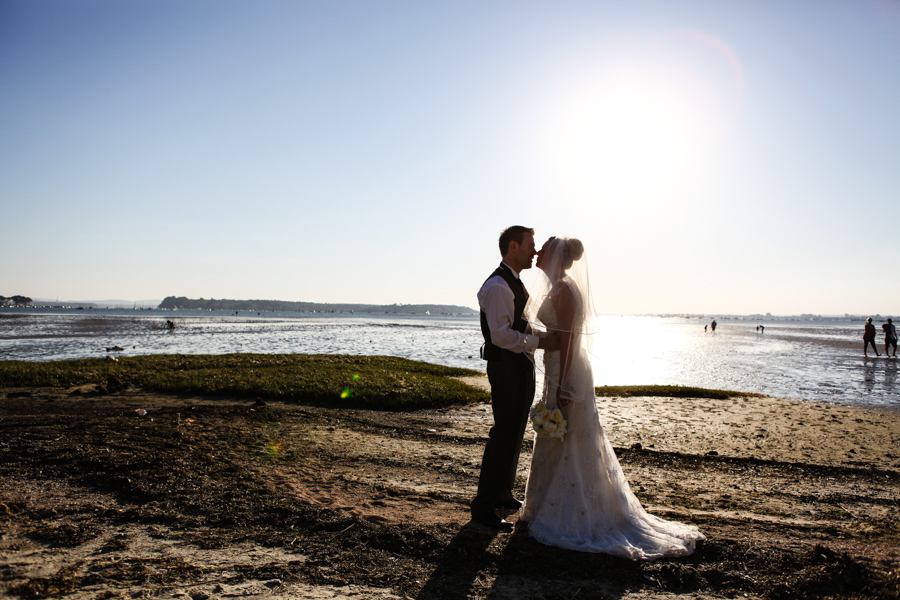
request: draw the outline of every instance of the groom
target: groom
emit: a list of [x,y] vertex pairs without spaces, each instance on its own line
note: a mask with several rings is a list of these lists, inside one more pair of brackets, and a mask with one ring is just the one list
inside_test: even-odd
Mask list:
[[534,229],[514,225],[502,232],[499,241],[502,262],[478,291],[482,332],[485,340],[482,356],[487,362],[487,372],[490,383],[494,423],[484,452],[477,494],[471,504],[471,512],[473,521],[494,529],[510,531],[513,525],[497,515],[496,508],[519,509],[522,503],[512,495],[520,451],[535,390],[534,366],[531,355],[536,348],[551,350],[560,348],[557,335],[542,337],[533,334],[524,316],[528,294],[519,278],[520,271],[531,268],[535,252]]

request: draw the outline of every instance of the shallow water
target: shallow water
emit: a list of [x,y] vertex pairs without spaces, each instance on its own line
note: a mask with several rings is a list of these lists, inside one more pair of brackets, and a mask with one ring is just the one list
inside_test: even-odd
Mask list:
[[[328,353],[398,356],[431,363],[484,370],[485,364],[478,356],[482,341],[477,316],[452,316],[290,313],[174,311],[9,309],[0,309],[0,359],[38,361],[137,354]],[[899,359],[885,359],[880,341],[881,358],[862,358],[861,323],[836,320],[809,322],[768,321],[764,333],[756,332],[756,321],[721,320],[715,334],[705,332],[699,319],[603,316],[598,319],[591,350],[596,385],[669,384],[728,389],[815,401],[900,407]],[[176,321],[175,331],[166,329],[167,318]]]
[[[761,393],[774,396],[828,402],[900,406],[900,386],[897,374],[900,359],[885,359],[880,342],[881,358],[864,359],[862,349],[862,324],[841,321],[816,324],[767,323],[763,334],[756,331],[756,322],[728,321],[720,322],[715,334],[703,331],[703,324],[695,319],[643,317],[601,317],[596,340],[592,349],[596,385],[625,385],[645,380],[652,384],[675,384]],[[610,343],[611,338],[621,340],[619,345]]]

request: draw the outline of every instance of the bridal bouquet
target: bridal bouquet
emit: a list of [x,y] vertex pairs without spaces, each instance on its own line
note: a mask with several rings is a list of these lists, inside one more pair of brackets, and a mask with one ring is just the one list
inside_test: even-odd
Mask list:
[[531,408],[531,420],[534,428],[538,435],[563,440],[567,431],[566,427],[567,423],[559,409],[548,409],[545,404],[541,402]]

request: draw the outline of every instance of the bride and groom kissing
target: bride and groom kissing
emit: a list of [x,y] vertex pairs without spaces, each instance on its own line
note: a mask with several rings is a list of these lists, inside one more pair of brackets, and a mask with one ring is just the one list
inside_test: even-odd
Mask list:
[[[515,225],[503,231],[498,242],[503,261],[478,291],[482,332],[485,342],[481,353],[487,364],[494,421],[484,452],[476,497],[471,504],[472,521],[492,529],[509,532],[514,526],[496,513],[497,509],[519,510],[519,523],[527,524],[528,534],[544,544],[579,551],[604,553],[649,560],[692,553],[697,541],[705,539],[696,527],[662,519],[646,512],[632,492],[600,423],[595,403],[593,378],[589,358],[594,311],[583,244],[576,238],[550,237],[537,252],[533,229]],[[523,502],[513,496],[518,460],[535,392],[534,350],[543,350],[544,383],[540,403],[551,412],[559,411],[567,425],[554,436],[535,434],[533,453]],[[519,278],[521,271],[532,267],[533,258],[543,275],[530,296]]]

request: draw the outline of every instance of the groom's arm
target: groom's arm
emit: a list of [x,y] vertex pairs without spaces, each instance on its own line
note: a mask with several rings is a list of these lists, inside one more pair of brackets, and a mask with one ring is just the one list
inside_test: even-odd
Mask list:
[[483,286],[478,295],[479,305],[486,315],[487,322],[491,335],[491,342],[498,347],[518,353],[530,352],[538,348],[541,341],[540,337],[536,335],[518,332],[512,328],[515,310],[513,292],[502,278],[496,277],[491,279]]

